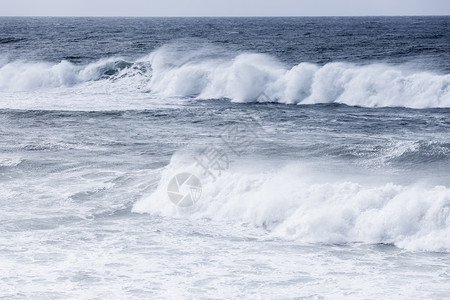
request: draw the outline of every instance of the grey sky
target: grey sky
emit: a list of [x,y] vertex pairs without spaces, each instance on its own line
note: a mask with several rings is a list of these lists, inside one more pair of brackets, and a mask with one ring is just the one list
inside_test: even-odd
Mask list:
[[450,0],[223,0],[219,1],[215,0],[0,0],[0,15],[5,16],[310,16],[375,15],[450,15]]

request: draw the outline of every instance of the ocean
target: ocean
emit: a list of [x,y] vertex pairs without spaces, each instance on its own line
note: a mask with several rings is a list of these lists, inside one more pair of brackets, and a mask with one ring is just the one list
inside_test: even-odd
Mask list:
[[267,18],[0,18],[0,265],[0,299],[439,299],[449,299],[450,289],[450,17],[325,17]]

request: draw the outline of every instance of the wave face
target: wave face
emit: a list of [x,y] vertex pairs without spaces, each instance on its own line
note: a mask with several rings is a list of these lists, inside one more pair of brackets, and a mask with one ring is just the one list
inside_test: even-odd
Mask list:
[[[373,64],[361,66],[349,63],[330,63],[323,66],[309,63],[301,63],[289,69],[272,57],[262,54],[244,53],[228,59],[199,59],[197,54],[193,59],[190,54],[185,54],[184,59],[172,59],[172,53],[168,47],[163,47],[148,56],[153,69],[150,87],[152,91],[168,96],[195,97],[201,99],[211,99],[228,98],[238,102],[267,101],[296,104],[341,103],[349,105],[372,107],[389,106],[422,108],[431,107],[450,107],[450,75],[440,75],[427,72],[410,71],[404,68],[380,64]],[[205,50],[205,57],[211,51]]]
[[378,107],[442,108],[450,106],[450,74],[444,75],[426,71],[416,71],[409,69],[406,65],[398,66],[383,64],[358,65],[351,63],[337,62],[320,65],[305,62],[289,67],[269,55],[254,53],[233,54],[217,47],[206,46],[198,49],[187,49],[181,44],[168,44],[154,51],[148,56],[133,62],[118,58],[104,59],[94,63],[82,66],[63,61],[57,64],[24,62],[20,61],[0,63],[0,91],[29,91],[76,86],[85,82],[98,81],[123,81],[124,89],[130,85],[129,79],[145,83],[144,92],[150,92],[156,96],[204,99],[221,99],[226,98],[236,102],[274,102],[294,104],[339,103],[353,106]]
[[28,62],[18,61],[0,64],[0,91],[31,91],[54,88],[74,86],[86,82],[104,79],[111,79],[115,76],[122,76],[121,71],[125,72],[126,76],[130,76],[133,70],[135,70],[138,66],[132,63],[127,62],[119,58],[102,59],[97,62],[83,66],[78,66],[67,61],[62,61],[57,64],[53,64],[41,62]]
[[[450,251],[450,189],[444,186],[429,186],[423,183],[405,185],[388,182],[360,183],[353,178],[343,179],[323,179],[324,175],[308,169],[297,163],[275,168],[254,169],[255,164],[249,164],[250,168],[242,167],[222,175],[214,183],[199,172],[195,167],[186,163],[187,159],[175,154],[170,164],[162,172],[160,183],[154,193],[134,205],[133,211],[168,217],[200,219],[204,218],[219,221],[239,222],[266,228],[274,238],[291,239],[308,243],[348,243],[393,244],[399,247],[411,250],[440,251]],[[173,176],[182,172],[191,172],[200,178],[203,184],[201,200],[189,208],[179,208],[172,204],[167,196],[167,184]]]

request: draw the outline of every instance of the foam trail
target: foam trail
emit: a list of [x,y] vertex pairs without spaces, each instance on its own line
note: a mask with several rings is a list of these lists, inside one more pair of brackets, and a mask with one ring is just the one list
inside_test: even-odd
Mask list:
[[[267,228],[273,237],[296,240],[310,243],[351,243],[355,242],[374,243],[388,243],[411,250],[442,251],[450,251],[450,188],[442,186],[409,185],[405,186],[387,182],[370,185],[357,183],[353,180],[325,180],[306,171],[300,166],[293,164],[289,166],[264,171],[241,168],[222,175],[214,182],[203,176],[195,166],[187,164],[185,159],[176,154],[168,167],[163,170],[160,184],[154,192],[134,205],[133,211],[163,216],[198,219],[206,218],[218,221],[227,221],[248,223]],[[201,200],[189,208],[178,208],[169,201],[167,194],[167,184],[172,177],[181,172],[190,172],[197,175],[202,181],[203,187]]]

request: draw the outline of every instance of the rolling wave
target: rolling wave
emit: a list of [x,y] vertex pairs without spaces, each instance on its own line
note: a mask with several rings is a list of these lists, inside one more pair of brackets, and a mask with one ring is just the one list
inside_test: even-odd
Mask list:
[[62,61],[58,64],[54,64],[42,62],[29,62],[17,61],[0,65],[0,91],[33,91],[43,89],[74,86],[89,81],[95,81],[103,79],[110,79],[116,76],[130,76],[132,71],[141,68],[138,64],[128,62],[119,58],[106,59],[84,66],[78,66],[67,61]]
[[[138,76],[145,81],[149,92],[162,97],[175,97],[205,99],[219,99],[226,98],[236,102],[276,102],[290,104],[340,103],[354,106],[381,107],[441,108],[450,106],[450,74],[438,74],[428,71],[413,71],[404,66],[397,66],[382,64],[356,65],[351,63],[337,62],[320,65],[309,63],[301,63],[289,68],[274,58],[264,54],[244,53],[233,55],[211,48],[181,51],[169,44],[156,50],[146,57],[133,62],[118,58],[105,59],[83,66],[76,65],[66,61],[55,64],[40,62],[27,62],[19,61],[0,63],[0,91],[28,91],[73,86],[89,81],[110,80],[118,81],[125,77]],[[130,81],[125,81],[124,86],[128,85]]]
[[[351,178],[325,179],[323,174],[315,174],[298,164],[293,164],[273,169],[265,168],[264,171],[243,167],[224,173],[214,182],[195,167],[184,162],[182,158],[174,156],[170,164],[162,170],[162,175],[159,185],[153,193],[134,204],[133,212],[178,218],[201,219],[249,224],[267,229],[272,238],[290,239],[312,243],[356,243],[360,242],[372,244],[385,243],[412,250],[437,251],[450,251],[450,189],[444,186],[420,184],[402,185],[387,181],[362,184]],[[167,185],[172,177],[182,172],[188,172],[196,175],[202,181],[202,191],[201,198],[193,207],[181,208],[172,204],[168,198]]]

